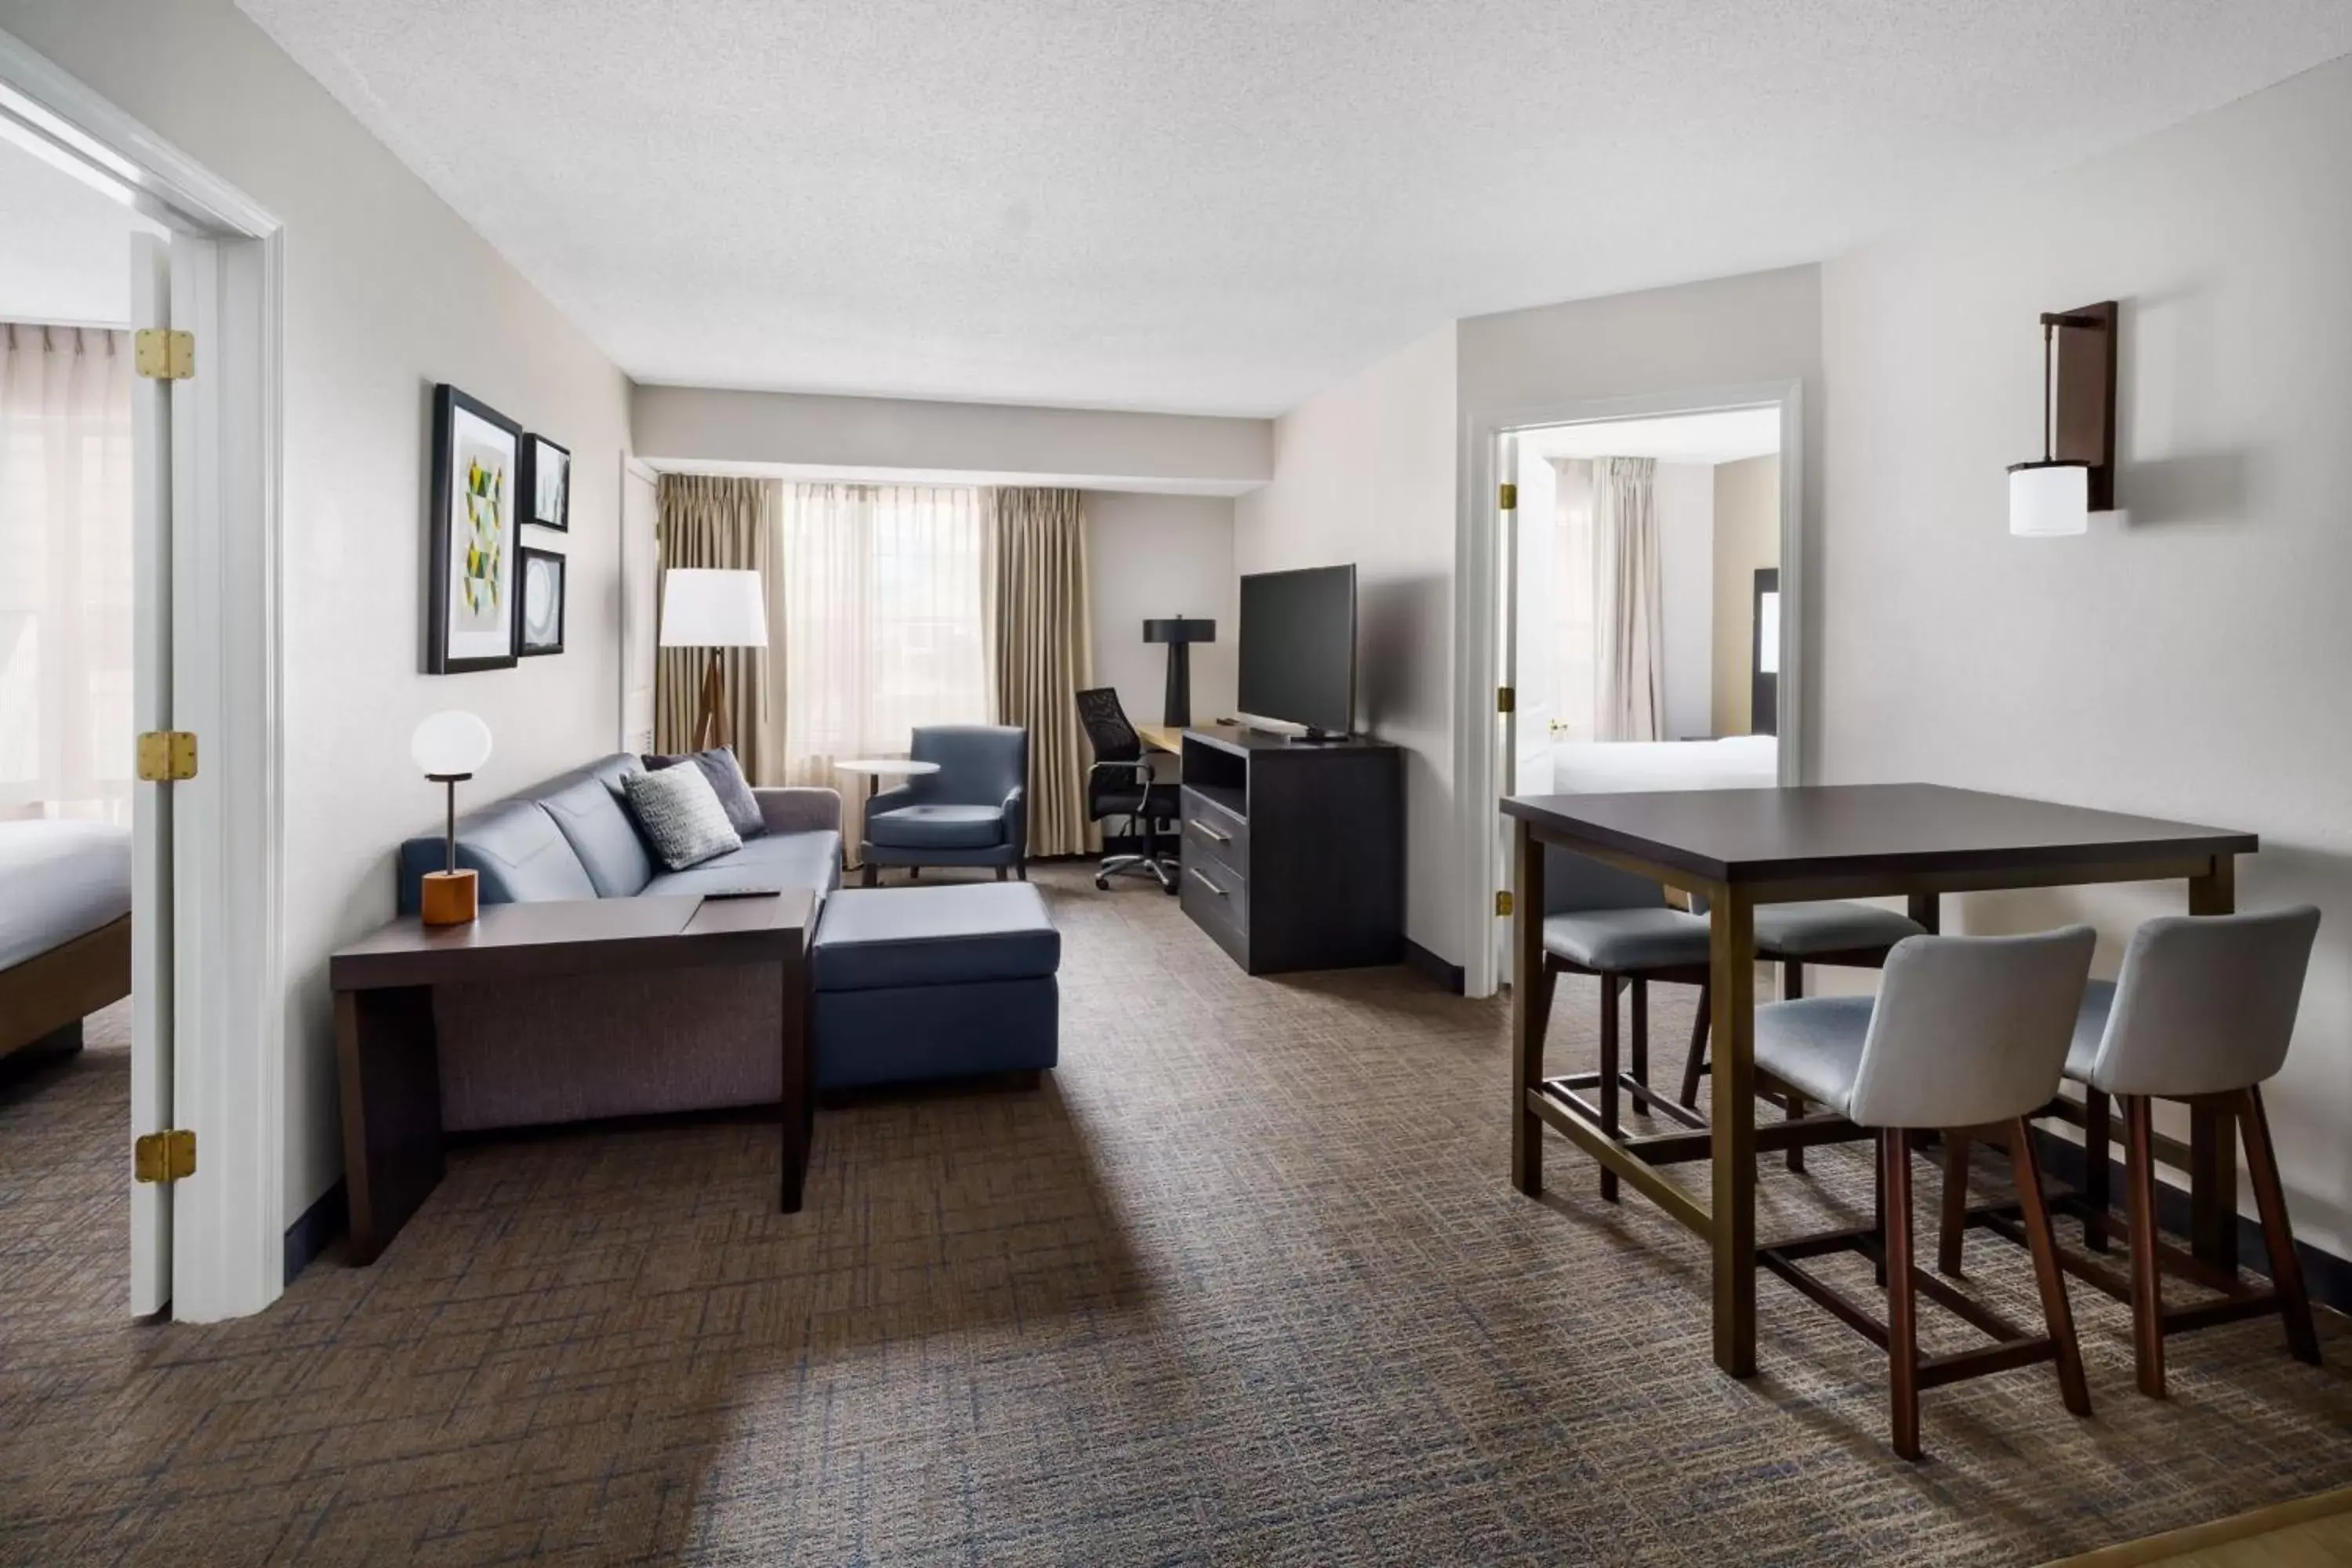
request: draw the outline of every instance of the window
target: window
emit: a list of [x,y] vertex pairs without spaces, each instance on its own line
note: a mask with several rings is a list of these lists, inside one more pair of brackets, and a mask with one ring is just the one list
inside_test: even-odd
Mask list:
[[988,722],[992,705],[986,614],[987,533],[983,491],[966,487],[792,484],[784,487],[781,514],[782,637],[774,640],[782,664],[772,685],[782,692],[784,775],[791,784],[833,785],[836,761],[862,756],[904,754],[916,725]]

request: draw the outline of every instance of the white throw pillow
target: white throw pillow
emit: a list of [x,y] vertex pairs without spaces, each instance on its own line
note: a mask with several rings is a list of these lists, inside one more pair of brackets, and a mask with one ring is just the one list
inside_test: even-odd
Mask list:
[[627,775],[624,784],[625,804],[656,858],[670,870],[681,870],[741,847],[741,841],[717,794],[700,767],[680,766]]

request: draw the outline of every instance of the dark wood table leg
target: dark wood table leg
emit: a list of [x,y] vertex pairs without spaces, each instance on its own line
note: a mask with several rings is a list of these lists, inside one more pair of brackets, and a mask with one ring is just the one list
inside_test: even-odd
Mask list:
[[437,1184],[444,1171],[436,1043],[431,990],[425,986],[336,992],[335,1005],[352,1262],[372,1264]]
[[[2191,1248],[2200,1259],[2218,1268],[2234,1270],[2237,1264],[2237,1176],[2235,1117],[2219,1100],[2208,1100],[2193,1104],[2190,1114]],[[2215,856],[2206,875],[2189,879],[2189,912],[2192,915],[2222,915],[2234,911],[2234,857]]]
[[1544,1037],[1548,1023],[1553,978],[1543,960],[1541,931],[1545,891],[1543,847],[1524,821],[1514,822],[1515,889],[1513,923],[1513,1016],[1514,1063],[1511,1114],[1513,1180],[1519,1192],[1533,1197],[1541,1192],[1541,1123],[1528,1099],[1541,1080]]
[[1747,1378],[1756,1372],[1755,1121],[1753,1011],[1755,962],[1752,897],[1738,887],[1709,888],[1712,1026],[1712,1160],[1713,1337],[1716,1363],[1731,1375]]
[[1911,893],[1907,899],[1909,918],[1931,934],[1940,933],[1940,895],[1933,893]]
[[812,1142],[815,1102],[811,997],[806,984],[805,933],[800,950],[779,965],[782,999],[782,1083],[785,1096],[781,1110],[781,1212],[796,1213],[803,1207],[806,1172]]

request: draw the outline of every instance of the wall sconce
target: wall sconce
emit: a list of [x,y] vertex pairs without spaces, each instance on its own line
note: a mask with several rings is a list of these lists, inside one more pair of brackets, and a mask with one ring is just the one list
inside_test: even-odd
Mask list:
[[2113,456],[2116,426],[2116,301],[2106,301],[2071,311],[2041,315],[2044,337],[2043,404],[2044,458],[2010,466],[2010,529],[2012,535],[2032,537],[2070,535],[2086,532],[2088,513],[2114,510]]

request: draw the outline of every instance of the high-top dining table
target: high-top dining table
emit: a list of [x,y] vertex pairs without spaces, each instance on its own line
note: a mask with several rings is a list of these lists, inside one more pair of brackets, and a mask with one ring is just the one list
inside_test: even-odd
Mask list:
[[[1509,797],[1502,806],[1515,825],[1513,1174],[1521,1193],[1541,1192],[1542,1128],[1551,1126],[1712,1245],[1713,1355],[1723,1371],[1744,1378],[1756,1371],[1757,1153],[1851,1137],[1840,1119],[1817,1112],[1758,1128],[1753,1042],[1755,910],[1760,904],[1887,896],[1906,896],[1912,918],[1937,931],[1941,894],[1978,890],[2178,879],[2186,882],[2188,912],[2216,915],[2234,909],[2234,857],[2258,849],[2256,835],[1930,784],[1905,784]],[[1710,930],[1712,1098],[1706,1129],[1614,1137],[1605,1133],[1562,1079],[1545,1076],[1542,1050],[1554,986],[1543,960],[1544,846],[1555,845],[1706,899]],[[2196,1110],[2189,1152],[2194,1252],[2218,1268],[2235,1265],[2237,1221],[2235,1124],[2225,1110]],[[1709,1202],[1665,1178],[1660,1165],[1711,1159]]]

